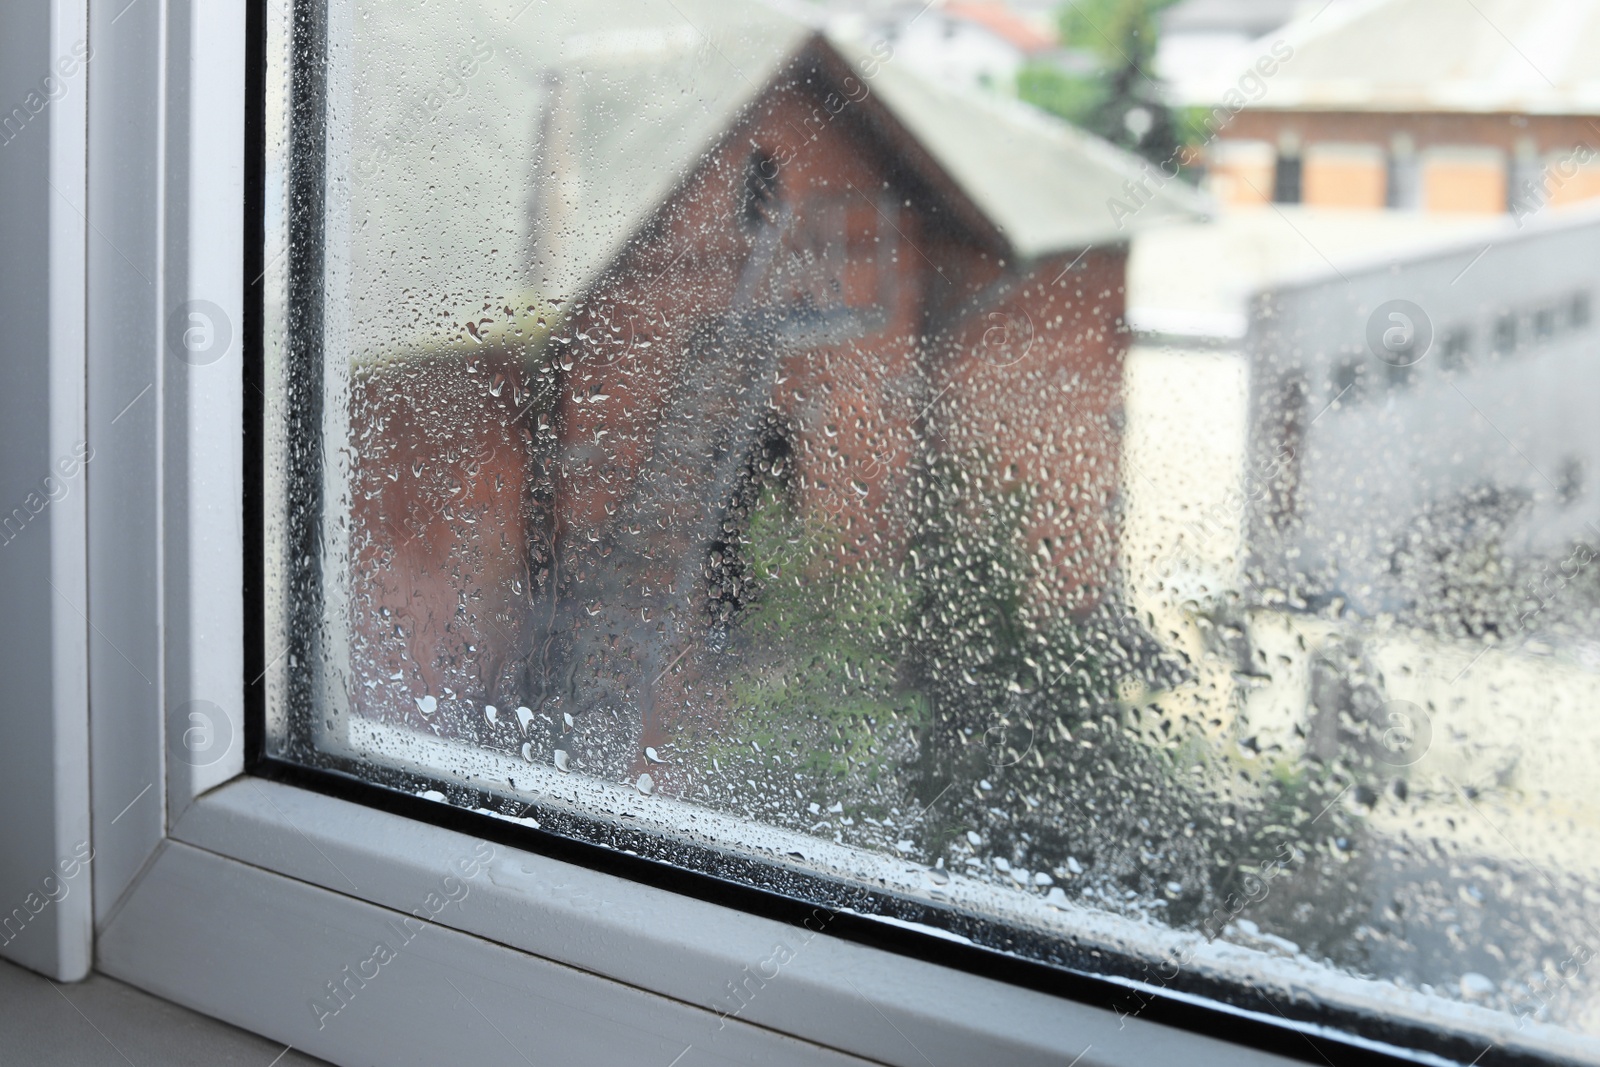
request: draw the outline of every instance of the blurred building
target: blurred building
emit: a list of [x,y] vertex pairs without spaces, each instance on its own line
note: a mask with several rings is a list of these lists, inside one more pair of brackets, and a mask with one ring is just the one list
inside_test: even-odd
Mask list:
[[[769,39],[749,32],[705,56],[694,39],[601,37],[540,76],[547,98],[530,179],[532,301],[495,302],[475,325],[478,384],[442,385],[423,358],[403,360],[363,377],[360,403],[416,430],[404,448],[429,450],[426,426],[443,401],[486,428],[461,475],[425,504],[409,484],[368,474],[355,508],[363,530],[387,531],[363,549],[392,563],[372,570],[356,598],[379,636],[402,609],[423,692],[578,713],[609,704],[636,709],[644,739],[658,744],[662,707],[681,708],[723,644],[750,580],[739,547],[761,494],[774,491],[812,528],[830,531],[833,556],[893,567],[906,553],[916,474],[943,457],[981,463],[999,486],[1058,486],[1024,521],[1030,551],[1049,561],[1047,586],[1065,610],[1088,610],[1104,595],[1116,557],[1123,293],[1128,236],[1135,227],[1194,218],[1198,201],[1175,184],[1145,199],[1133,228],[1105,209],[1139,174],[1136,160],[1024,105],[942,86],[909,69],[890,48],[864,49],[793,28]],[[411,671],[391,642],[372,654],[375,706],[395,706],[383,682]],[[418,470],[450,470],[461,441],[446,456],[405,455]],[[745,91],[710,91],[719,78]],[[681,79],[697,92],[663,92]],[[612,757],[583,753],[592,768]],[[643,758],[623,745],[615,759]]]
[[1209,126],[1218,133],[1206,152],[1213,189],[1226,204],[1303,203],[1312,206],[1519,214],[1600,195],[1600,21],[1600,4],[1592,0],[1491,0],[1465,8],[1448,0],[1383,0],[1363,3],[1332,3],[1260,38],[1217,68],[1182,72],[1173,87],[1177,102],[1210,110]]
[[[1597,741],[1592,709],[1600,693],[1600,585],[1589,561],[1600,547],[1600,425],[1590,414],[1600,393],[1594,301],[1600,297],[1600,209],[1581,205],[1531,218],[1283,207],[1140,234],[1129,261],[1129,318],[1136,335],[1128,360],[1123,554],[1130,599],[1196,670],[1195,684],[1160,698],[1168,715],[1206,720],[1274,759],[1342,759],[1371,768],[1372,782],[1433,776],[1504,790],[1507,834],[1470,842],[1469,851],[1591,869],[1594,863],[1569,821],[1600,823],[1585,755]],[[1387,834],[1453,836],[1450,790],[1403,819],[1373,819]]]
[[904,60],[944,84],[1013,91],[1017,73],[1024,64],[1052,53],[1057,42],[1049,19],[1021,11],[1003,0],[949,0],[930,6],[914,5],[908,14],[884,26],[884,37]]
[[1255,41],[1290,22],[1298,15],[1310,16],[1321,3],[1308,0],[1181,0],[1162,11],[1158,16],[1159,34],[1155,73],[1166,82],[1181,84],[1208,77],[1223,69],[1242,69],[1256,58],[1248,50]]
[[[1600,270],[1576,266],[1600,261],[1600,220],[1590,208],[1551,211],[1521,227],[1504,218],[1286,208],[1149,232],[1136,238],[1130,265],[1129,321],[1136,333],[1129,387],[1148,405],[1162,386],[1145,366],[1172,364],[1161,377],[1209,377],[1210,385],[1166,391],[1168,410],[1129,415],[1129,494],[1141,496],[1139,480],[1170,467],[1168,484],[1149,503],[1167,515],[1190,514],[1170,529],[1139,531],[1130,517],[1129,539],[1147,539],[1146,551],[1183,544],[1151,578],[1200,597],[1253,585],[1340,598],[1345,610],[1364,616],[1401,612],[1422,596],[1403,556],[1418,553],[1418,529],[1441,541],[1471,533],[1467,519],[1445,520],[1441,510],[1500,504],[1509,511],[1499,535],[1507,554],[1532,558],[1558,551],[1600,514],[1593,474],[1600,469],[1600,431],[1582,413],[1600,391],[1592,359]],[[1211,461],[1175,451],[1178,438],[1203,437],[1219,454]],[[1421,347],[1401,351],[1384,348],[1384,335]],[[1213,515],[1226,487],[1240,502]],[[1204,433],[1189,434],[1185,417],[1203,417]],[[1182,414],[1198,395],[1210,395],[1202,411]]]

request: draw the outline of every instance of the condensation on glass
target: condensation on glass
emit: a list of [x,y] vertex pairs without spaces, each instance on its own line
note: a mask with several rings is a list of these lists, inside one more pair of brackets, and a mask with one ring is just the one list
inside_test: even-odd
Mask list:
[[[268,752],[712,870],[728,855],[762,859],[767,885],[962,932],[978,942],[1219,997],[1246,981],[1293,1015],[1314,1001],[1509,1046],[1592,1057],[1600,1023],[1591,965],[1600,832],[1592,774],[1600,733],[1600,571],[1594,570],[1600,367],[1592,357],[1600,224],[1560,213],[1517,227],[1503,217],[1219,206],[1192,182],[1009,95],[919,60],[908,11],[807,26],[756,3],[362,3],[276,10],[271,36],[267,266]],[[1295,184],[1309,198],[1328,166],[1308,145]],[[1387,170],[1418,183],[1411,155]],[[1127,116],[1135,143],[1154,120]]]

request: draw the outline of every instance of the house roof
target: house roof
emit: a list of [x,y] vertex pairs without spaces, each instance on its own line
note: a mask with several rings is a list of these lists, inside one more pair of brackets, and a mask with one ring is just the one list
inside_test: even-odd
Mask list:
[[[1259,107],[1272,109],[1485,112],[1576,114],[1600,112],[1600,0],[1393,0],[1355,0],[1304,18],[1270,36],[1283,39],[1295,52],[1270,79]],[[1213,104],[1237,84],[1241,70],[1229,68],[1175,87],[1184,103]],[[1266,37],[1261,48],[1249,51],[1248,63],[1265,53]]]
[[999,0],[952,0],[940,9],[946,17],[965,20],[981,26],[1025,54],[1039,53],[1053,48],[1057,43],[1055,37],[1033,21],[1017,12]]
[[[1120,226],[1107,203],[1114,198],[1128,200],[1125,184],[1155,170],[1143,160],[1027,104],[988,93],[935,84],[907,67],[886,63],[871,85],[892,115],[908,129],[980,211],[996,225],[1017,256],[1035,258],[1128,239],[1133,231],[1203,217],[1207,202],[1182,182],[1170,181],[1160,187],[1144,207]],[[830,42],[848,59],[856,54],[855,46],[842,42]]]
[[[1209,223],[1168,227],[1137,235],[1130,251],[1127,284],[1127,319],[1140,334],[1221,342],[1238,342],[1247,331],[1254,294],[1313,278],[1333,278],[1391,262],[1410,262],[1443,249],[1508,240],[1519,231],[1510,217],[1284,206],[1230,212]],[[1547,211],[1552,223],[1571,217],[1568,209]]]
[[[553,96],[535,170],[540,270],[552,295],[576,294],[610,263],[803,48],[821,49],[855,68],[868,53],[861,45],[770,15],[755,20],[741,3],[738,29],[708,41],[696,34],[666,31],[593,35],[583,49],[568,48],[548,76]],[[1204,200],[1176,180],[1161,187],[1143,208],[1119,227],[1107,201],[1125,197],[1124,184],[1141,176],[1144,161],[1023,103],[934,83],[891,59],[868,82],[871,101],[907,132],[966,200],[992,225],[1016,258],[1030,259],[1128,239],[1135,228],[1196,218],[1204,212]]]

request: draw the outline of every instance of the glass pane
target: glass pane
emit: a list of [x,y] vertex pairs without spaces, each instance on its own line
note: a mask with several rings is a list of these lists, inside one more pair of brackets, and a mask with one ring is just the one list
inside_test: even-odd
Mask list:
[[1591,306],[1600,266],[1593,132],[1582,113],[1599,23],[1557,6],[1485,4],[1475,17],[1414,0],[1361,9],[1144,2],[782,5],[728,0],[474,0],[455,5],[347,2],[279,9],[271,40],[267,246],[268,754],[804,897],[949,931],[991,948],[1466,1055],[1488,1047],[1579,1058],[1600,1055],[1600,1006],[1590,971],[1600,820],[1591,783],[1600,684],[1596,398]]

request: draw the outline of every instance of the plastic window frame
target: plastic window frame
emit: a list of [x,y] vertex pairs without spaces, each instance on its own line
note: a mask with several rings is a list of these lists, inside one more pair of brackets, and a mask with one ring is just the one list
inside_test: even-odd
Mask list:
[[[94,966],[135,985],[338,1063],[431,1063],[738,1063],[1289,1064],[1335,1049],[1344,1063],[1376,1052],[1285,1027],[1281,1055],[1228,1041],[1228,1013],[1190,1004],[1212,1035],[1021,987],[667,890],[450,828],[245,772],[247,652],[262,634],[248,618],[244,523],[257,519],[242,432],[248,412],[243,340],[261,325],[249,296],[263,258],[247,116],[259,87],[266,0],[53,0],[52,48],[85,36],[94,50],[84,109],[61,112],[65,132],[47,167],[56,184],[84,192],[83,228],[63,222],[51,241],[81,246],[83,261],[52,253],[52,403],[61,402],[60,432],[74,428],[73,389],[96,457],[88,484],[82,569],[87,595],[86,631],[58,626],[56,673],[86,660],[88,738],[77,750],[70,730],[84,709],[69,687],[51,709],[68,747],[60,762],[87,779],[93,909],[79,896],[52,955],[29,964],[70,981],[86,970],[81,936],[92,921]],[[198,366],[175,357],[169,334],[201,300],[221,315],[233,338],[217,360]],[[196,701],[207,701],[229,741],[206,767],[174,757]],[[47,806],[64,828],[85,792],[69,772]],[[733,983],[755,991],[736,1018],[720,1013]],[[795,949],[776,975],[766,973],[779,943]],[[399,945],[392,957],[374,965],[376,941]],[[75,526],[67,520],[58,537],[70,554]]]

